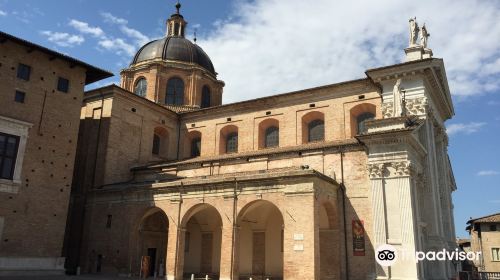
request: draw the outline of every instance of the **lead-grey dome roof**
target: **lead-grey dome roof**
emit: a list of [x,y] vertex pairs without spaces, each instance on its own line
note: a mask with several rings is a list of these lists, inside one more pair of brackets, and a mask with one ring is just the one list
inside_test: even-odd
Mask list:
[[173,36],[169,36],[161,39],[155,40],[148,43],[139,50],[135,56],[131,64],[135,64],[141,62],[154,59],[173,60],[197,64],[213,74],[216,75],[214,67],[208,55],[197,45],[182,37]]

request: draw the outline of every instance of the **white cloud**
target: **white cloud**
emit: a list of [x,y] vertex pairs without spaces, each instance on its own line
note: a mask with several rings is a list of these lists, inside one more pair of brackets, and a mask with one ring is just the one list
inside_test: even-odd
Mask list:
[[109,22],[110,23],[124,25],[128,24],[128,21],[125,19],[116,17],[110,13],[104,12],[100,15],[104,18],[105,22]]
[[46,36],[49,41],[54,43],[59,46],[64,47],[73,47],[73,46],[82,44],[85,40],[83,36],[65,33],[49,31],[41,31],[41,34]]
[[492,1],[446,0],[399,1],[395,0],[365,1],[342,1],[318,0],[313,3],[301,0],[241,0],[233,14],[226,19],[219,20],[214,32],[198,41],[211,57],[220,76],[226,83],[224,98],[225,102],[231,102],[348,80],[363,77],[365,69],[402,62],[407,41],[408,18],[416,16],[420,26],[425,22],[431,35],[428,45],[433,49],[435,56],[444,58],[452,94],[462,96],[483,94],[500,87],[500,82],[497,62],[500,55],[498,40],[500,33],[498,2]]
[[122,26],[120,29],[124,34],[131,38],[135,40],[135,41],[138,46],[142,46],[151,41],[150,38],[143,34],[137,30],[130,28],[126,26]]
[[499,175],[500,173],[500,172],[492,170],[482,170],[477,173],[477,176],[490,176]]
[[100,37],[104,35],[104,31],[99,27],[92,27],[87,23],[73,19],[69,21],[69,25],[73,27],[80,32],[86,34],[91,34],[91,35],[96,37]]
[[116,38],[110,39],[106,38],[98,42],[98,45],[103,48],[109,51],[115,51],[117,55],[120,55],[124,53],[130,56],[131,56],[135,54],[136,48],[132,45],[120,38]]
[[7,16],[7,12],[6,12],[2,10],[0,10],[0,16]]
[[150,38],[139,31],[128,26],[128,20],[114,16],[113,14],[106,12],[104,12],[100,14],[103,18],[105,22],[111,23],[119,26],[120,31],[127,36],[133,40],[137,46],[142,46],[152,40]]
[[457,123],[448,125],[446,128],[448,135],[452,135],[460,133],[469,134],[476,133],[474,132],[480,131],[478,130],[486,124],[487,123],[481,122],[471,122],[469,123]]

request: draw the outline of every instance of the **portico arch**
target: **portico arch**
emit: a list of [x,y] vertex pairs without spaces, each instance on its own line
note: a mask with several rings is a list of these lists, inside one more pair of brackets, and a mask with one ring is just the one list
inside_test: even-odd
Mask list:
[[136,257],[139,263],[139,265],[145,256],[149,257],[149,265],[146,270],[142,267],[141,275],[147,274],[150,276],[154,276],[155,274],[160,277],[165,275],[166,259],[166,253],[168,241],[168,235],[169,223],[168,218],[164,212],[159,208],[155,207],[147,210],[141,219],[137,229],[138,235],[138,241],[137,245],[138,249]]
[[181,226],[183,229],[183,233],[181,237],[184,241],[181,249],[183,257],[180,261],[182,265],[184,278],[188,279],[193,274],[197,277],[205,277],[208,275],[210,279],[219,279],[220,271],[221,244],[222,236],[222,220],[220,215],[216,208],[208,204],[204,203],[194,206],[186,212],[182,220]]
[[238,263],[239,277],[242,278],[252,277],[252,279],[283,279],[283,252],[284,222],[283,216],[281,212],[273,203],[264,200],[252,201],[242,209],[239,214],[237,220],[238,229],[237,236],[238,243],[236,247],[238,258]]

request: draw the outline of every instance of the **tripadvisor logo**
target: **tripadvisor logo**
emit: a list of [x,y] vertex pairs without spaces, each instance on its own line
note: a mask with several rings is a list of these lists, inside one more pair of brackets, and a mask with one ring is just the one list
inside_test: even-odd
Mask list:
[[445,249],[438,251],[429,251],[425,252],[419,251],[412,252],[401,250],[397,250],[393,245],[383,244],[378,247],[375,253],[375,257],[378,264],[385,267],[391,266],[395,264],[399,259],[406,261],[410,260],[416,263],[426,260],[429,261],[463,261],[467,260],[471,261],[475,261],[480,260],[481,252],[469,252],[459,251],[457,248],[453,251],[448,251]]
[[398,253],[395,247],[391,245],[385,244],[383,244],[376,249],[375,256],[376,260],[380,265],[385,267],[394,265],[396,262],[398,257]]

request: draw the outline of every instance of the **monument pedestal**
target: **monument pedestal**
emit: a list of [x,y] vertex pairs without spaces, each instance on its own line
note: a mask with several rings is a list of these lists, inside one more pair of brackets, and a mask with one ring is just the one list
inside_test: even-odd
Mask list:
[[432,58],[433,54],[432,50],[427,48],[424,48],[424,52],[422,58],[424,59],[428,58]]
[[412,61],[419,60],[423,59],[424,55],[424,49],[422,46],[418,45],[414,45],[404,49],[406,56],[406,57],[405,61],[407,62]]

